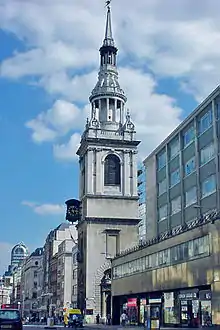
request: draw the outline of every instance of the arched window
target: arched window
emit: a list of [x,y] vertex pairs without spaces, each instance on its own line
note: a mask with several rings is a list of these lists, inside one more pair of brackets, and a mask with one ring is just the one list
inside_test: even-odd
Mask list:
[[104,166],[104,185],[120,185],[121,178],[120,169],[120,160],[117,156],[113,154],[109,154],[105,159]]

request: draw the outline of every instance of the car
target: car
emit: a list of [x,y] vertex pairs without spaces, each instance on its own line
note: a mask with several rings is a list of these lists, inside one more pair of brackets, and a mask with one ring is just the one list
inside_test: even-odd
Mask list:
[[81,314],[76,314],[78,315],[74,314],[76,315],[76,318],[75,323],[72,316],[74,315],[72,314],[69,315],[68,325],[69,329],[70,327],[74,328],[75,327],[73,326],[82,328],[83,326],[83,318]]
[[23,328],[21,315],[19,310],[15,309],[0,309],[0,328],[1,330],[3,329],[22,330]]

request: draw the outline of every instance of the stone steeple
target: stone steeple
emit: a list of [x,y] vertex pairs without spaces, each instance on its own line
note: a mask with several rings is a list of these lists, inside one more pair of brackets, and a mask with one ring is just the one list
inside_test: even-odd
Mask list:
[[[82,207],[82,216],[78,224],[78,246],[81,258],[78,264],[78,307],[84,311],[93,310],[93,317],[98,314],[103,317],[111,313],[111,296],[104,286],[105,273],[110,271],[110,259],[121,251],[138,243],[137,231],[138,215],[137,170],[137,147],[141,141],[136,140],[134,124],[132,123],[129,110],[125,110],[126,96],[119,83],[116,63],[117,59],[117,49],[113,38],[111,20],[111,8],[107,6],[106,28],[103,43],[100,49],[100,65],[97,83],[90,96],[91,114],[87,121],[77,153],[79,157],[80,172],[79,183],[80,190],[79,194]],[[109,5],[110,0],[106,3]]]
[[126,96],[123,90],[120,86],[118,78],[117,63],[117,50],[113,37],[111,19],[111,10],[109,5],[107,8],[107,14],[105,32],[105,36],[102,45],[100,49],[100,67],[98,75],[98,80],[95,87],[92,91],[91,95],[89,99],[92,107],[90,125],[109,130],[117,130],[122,128],[126,121],[125,114],[125,104],[127,100]]

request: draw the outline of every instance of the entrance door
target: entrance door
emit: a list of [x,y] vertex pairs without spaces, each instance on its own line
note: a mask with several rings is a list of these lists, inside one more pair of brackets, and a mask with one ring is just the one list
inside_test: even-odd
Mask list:
[[192,306],[191,301],[187,300],[181,300],[180,305],[180,322],[182,326],[187,326],[191,323],[192,311]]

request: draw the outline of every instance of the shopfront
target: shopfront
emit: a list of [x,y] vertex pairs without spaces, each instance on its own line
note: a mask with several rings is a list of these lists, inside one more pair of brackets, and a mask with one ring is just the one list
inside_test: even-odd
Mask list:
[[123,304],[121,304],[121,311],[124,311],[127,315],[129,325],[140,325],[145,323],[146,305],[151,309],[151,317],[158,320],[160,326],[169,327],[193,327],[208,326],[212,324],[211,315],[212,315],[211,304],[211,292],[210,287],[204,287],[194,288],[182,290],[174,290],[170,292],[162,292],[148,293],[130,297],[123,297]]

